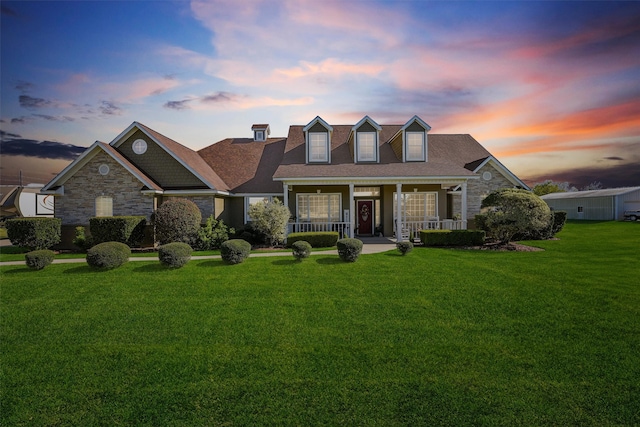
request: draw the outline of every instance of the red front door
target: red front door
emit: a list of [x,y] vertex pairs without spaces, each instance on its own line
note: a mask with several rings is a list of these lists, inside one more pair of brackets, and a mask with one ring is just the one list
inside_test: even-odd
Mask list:
[[373,229],[374,222],[373,219],[374,214],[373,209],[373,200],[357,200],[357,227],[359,235],[372,235],[374,230]]

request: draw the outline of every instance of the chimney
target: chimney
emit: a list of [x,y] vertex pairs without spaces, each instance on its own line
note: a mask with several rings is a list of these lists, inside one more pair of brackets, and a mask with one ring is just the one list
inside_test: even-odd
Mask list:
[[269,124],[253,124],[252,129],[254,137],[254,141],[259,142],[265,142],[270,134],[270,128]]

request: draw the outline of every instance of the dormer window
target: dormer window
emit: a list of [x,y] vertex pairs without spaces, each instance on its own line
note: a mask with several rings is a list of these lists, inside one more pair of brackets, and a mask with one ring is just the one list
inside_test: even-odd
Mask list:
[[376,132],[357,132],[357,162],[367,162],[376,161]]
[[270,133],[270,126],[267,124],[255,124],[252,126],[252,130],[254,134],[254,141],[258,142],[262,142],[266,141]]
[[306,151],[306,157],[307,163],[331,163],[331,139],[333,128],[318,116],[304,127],[303,131],[305,135]]
[[363,119],[353,126],[352,130],[353,134],[349,141],[350,144],[354,144],[351,147],[354,156],[355,163],[364,162],[379,162],[379,151],[378,147],[379,133],[382,129],[378,124],[366,115]]
[[406,132],[406,161],[425,161],[425,132]]
[[328,162],[328,134],[324,132],[309,132],[309,162]]

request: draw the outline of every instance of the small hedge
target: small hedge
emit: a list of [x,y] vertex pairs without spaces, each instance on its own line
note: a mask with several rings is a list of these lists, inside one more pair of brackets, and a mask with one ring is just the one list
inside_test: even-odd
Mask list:
[[426,246],[476,246],[484,244],[485,236],[485,232],[482,230],[420,230],[420,236],[421,242]]
[[61,218],[17,218],[6,221],[6,226],[8,237],[13,245],[27,248],[31,250],[36,250],[47,249],[61,242]]
[[135,247],[140,245],[144,238],[144,232],[147,219],[143,216],[115,216],[113,217],[92,217],[89,221],[91,238],[94,244],[106,242],[119,242],[124,243],[131,247]]
[[295,259],[299,261],[310,256],[312,247],[309,243],[305,241],[300,240],[295,242],[291,245],[293,250],[293,255]]
[[86,262],[87,260],[88,265],[94,268],[107,270],[116,268],[121,266],[128,262],[131,252],[130,248],[126,244],[119,242],[105,242],[94,246],[87,251]]
[[187,264],[190,260],[193,249],[188,244],[181,242],[175,242],[164,245],[158,247],[158,254],[160,263],[165,266],[171,268],[180,268]]
[[226,263],[231,264],[238,264],[243,262],[250,254],[251,249],[251,245],[247,241],[240,239],[232,239],[222,243],[220,248],[221,252],[221,257]]
[[346,262],[355,262],[358,258],[361,252],[364,243],[360,240],[352,238],[344,238],[346,239],[341,239],[336,242],[339,257]]
[[31,268],[36,270],[40,270],[51,264],[54,260],[55,254],[53,251],[44,249],[45,250],[38,250],[27,253],[25,256],[26,265]]
[[291,248],[294,242],[301,241],[306,241],[314,248],[322,248],[335,246],[339,238],[339,232],[299,232],[297,233],[291,233],[287,235],[287,246]]
[[403,256],[412,251],[414,247],[413,243],[409,241],[404,241],[402,242],[398,242],[397,241],[396,246],[398,250]]

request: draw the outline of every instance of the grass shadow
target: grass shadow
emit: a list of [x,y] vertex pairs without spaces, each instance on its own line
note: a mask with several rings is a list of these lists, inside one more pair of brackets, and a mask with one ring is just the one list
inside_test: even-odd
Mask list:
[[197,266],[200,267],[210,268],[213,267],[223,267],[228,265],[225,262],[220,259],[212,259],[214,260],[209,260],[198,262]]
[[12,275],[30,273],[37,271],[30,268],[25,265],[21,266],[8,266],[10,267],[14,267],[14,268],[3,271],[2,275]]
[[145,262],[144,264],[140,266],[133,269],[134,272],[145,273],[150,273],[162,271],[166,270],[170,270],[170,269],[164,266],[159,262],[155,263],[147,263]]
[[64,270],[63,274],[80,274],[95,273],[99,273],[107,270],[101,270],[95,269],[86,264],[79,266],[75,267]]
[[272,265],[278,265],[282,266],[287,265],[293,265],[300,264],[305,261],[303,260],[299,261],[295,259],[279,259],[271,262]]
[[316,263],[323,265],[333,265],[345,263],[338,256],[334,256],[332,257],[320,257],[315,259]]

